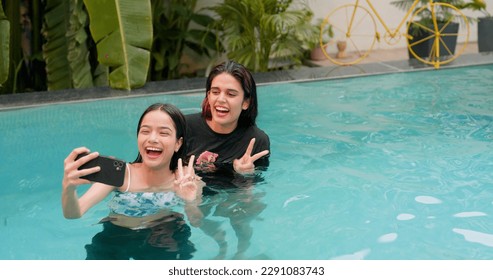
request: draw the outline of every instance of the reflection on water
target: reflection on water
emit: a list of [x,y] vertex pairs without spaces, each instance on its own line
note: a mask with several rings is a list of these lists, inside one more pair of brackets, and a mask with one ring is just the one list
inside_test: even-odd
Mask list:
[[154,221],[151,227],[140,229],[131,229],[115,225],[108,221],[103,221],[103,230],[95,235],[92,239],[92,243],[85,246],[87,253],[86,260],[158,260],[175,259],[184,260],[191,259],[196,250],[193,243],[189,239],[191,235],[190,228],[180,213],[175,213]]
[[263,200],[265,193],[255,188],[256,184],[261,183],[263,179],[260,172],[254,175],[246,176],[235,174],[228,170],[224,169],[211,173],[198,173],[207,184],[203,192],[204,200],[200,208],[204,215],[199,227],[204,233],[212,238],[217,244],[218,248],[218,252],[214,259],[223,259],[227,257],[229,245],[226,239],[228,233],[222,226],[225,220],[229,223],[236,237],[236,241],[237,245],[232,258],[235,259],[245,259],[244,253],[249,249],[254,229],[251,224],[252,220],[256,219],[266,206]]

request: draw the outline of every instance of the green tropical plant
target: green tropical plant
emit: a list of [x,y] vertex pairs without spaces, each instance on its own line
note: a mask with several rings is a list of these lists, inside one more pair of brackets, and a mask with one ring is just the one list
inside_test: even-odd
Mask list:
[[[214,20],[209,16],[195,12],[197,0],[146,0],[146,2],[130,0],[109,0],[105,1],[85,0],[64,1],[60,0],[30,1],[18,0],[2,1],[6,17],[2,17],[1,24],[0,65],[8,65],[2,68],[2,79],[7,79],[0,91],[4,93],[80,88],[110,84],[111,87],[129,89],[141,86],[147,81],[179,78],[186,74],[181,70],[186,67],[181,60],[184,52],[192,51],[201,56],[211,57],[215,50],[223,51],[214,33],[209,31],[206,27]],[[10,24],[10,32],[6,31],[6,23],[24,21],[24,26]],[[20,15],[19,8],[23,11]]]
[[10,64],[9,55],[10,33],[10,23],[5,15],[1,1],[0,3],[0,59],[1,57],[0,64],[0,87],[8,79],[9,73],[9,62]]
[[72,0],[69,11],[69,21],[66,35],[68,42],[68,59],[72,72],[73,88],[84,88],[108,84],[107,78],[108,74],[108,68],[98,63],[97,63],[94,70],[91,69],[90,53],[88,41],[93,40],[88,33],[87,29],[89,22],[88,15],[84,5],[83,0]]
[[485,17],[491,17],[491,14],[487,11],[486,6],[486,4],[484,0],[473,0],[469,2],[467,2],[465,3],[460,6],[460,9],[470,9],[470,10],[482,12]]
[[111,0],[107,1],[89,0],[83,0],[86,6],[90,17],[90,29],[92,37],[97,44],[98,62],[109,67],[109,83],[112,88],[123,89],[129,90],[135,88],[143,86],[146,82],[149,68],[153,34],[151,6],[150,0],[143,0],[139,1],[129,0]]
[[46,64],[47,82],[47,86],[48,90],[56,90],[72,88],[86,88],[94,86],[91,70],[88,58],[89,54],[86,42],[88,36],[85,30],[87,23],[87,15],[83,10],[83,4],[82,0],[65,1],[66,0],[47,0],[46,2],[42,33],[45,39],[43,46],[43,57]]
[[183,65],[181,59],[186,49],[190,50],[200,55],[211,56],[211,51],[217,49],[221,50],[221,46],[216,46],[217,39],[214,33],[206,29],[213,21],[212,17],[201,13],[195,12],[197,0],[152,0],[153,25],[154,29],[153,33],[153,43],[151,59],[151,80],[158,81],[156,80],[175,79],[181,77],[181,70],[188,65]]
[[[454,17],[454,12],[449,8],[442,6],[441,5],[439,10],[438,7],[435,11],[436,18],[438,22],[444,22]],[[417,20],[423,25],[429,25],[433,24],[433,20],[431,11],[429,8],[425,8],[422,13],[421,12]],[[414,1],[415,0],[399,0],[391,2],[391,4],[404,11],[406,11],[410,8]],[[456,8],[461,9],[466,2],[463,0],[441,0],[437,2],[449,4],[456,7]],[[429,0],[421,0],[415,8],[415,11],[424,7],[427,7],[429,3]]]
[[328,23],[324,23],[324,19],[320,18],[319,19],[318,18],[313,26],[317,31],[318,35],[318,36],[314,38],[311,38],[311,40],[307,41],[308,47],[309,45],[310,50],[321,46],[321,41],[325,44],[331,40],[334,36],[334,32],[333,27],[332,25]]
[[41,15],[43,12],[40,1],[16,0],[2,1],[5,14],[9,22],[17,22],[21,24],[10,24],[10,32],[1,32],[0,36],[4,36],[9,35],[9,51],[0,55],[0,61],[9,61],[9,71],[7,79],[0,89],[0,93],[10,93],[32,91],[41,91],[46,89],[45,82],[46,74],[44,70],[44,64],[41,53],[42,36],[41,33]]
[[0,88],[0,93],[4,93],[15,92],[17,84],[16,79],[17,72],[16,71],[22,63],[21,40],[21,24],[11,24],[14,22],[20,22],[20,0],[13,0],[11,1],[2,1],[5,16],[10,23],[10,32],[6,33],[2,32],[2,36],[9,36],[9,43],[8,52],[4,52],[2,57],[0,59],[8,61],[8,79],[4,82]]
[[207,8],[215,13],[216,21],[210,27],[218,32],[218,37],[223,39],[227,57],[241,63],[251,70],[257,72],[263,72],[279,68],[285,65],[301,65],[306,50],[310,49],[310,44],[317,41],[319,30],[311,23],[313,13],[305,2],[289,0],[224,0],[223,2]]

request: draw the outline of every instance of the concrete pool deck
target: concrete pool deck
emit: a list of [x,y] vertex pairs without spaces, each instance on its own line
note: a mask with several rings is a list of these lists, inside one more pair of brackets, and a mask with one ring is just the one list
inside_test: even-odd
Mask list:
[[[369,57],[359,64],[352,66],[339,66],[331,65],[328,60],[316,61],[308,61],[306,66],[295,69],[269,72],[265,73],[253,73],[258,86],[272,83],[289,82],[298,82],[344,78],[352,77],[427,70],[438,71],[431,66],[425,65],[413,59],[407,59],[406,49],[395,49],[393,50],[376,50],[371,52]],[[144,87],[128,91],[112,89],[108,87],[102,87],[86,89],[75,89],[55,91],[24,93],[0,95],[0,110],[7,110],[70,102],[79,102],[112,98],[125,98],[159,94],[200,92],[204,91],[206,78],[200,77],[147,83]],[[493,52],[477,53],[477,44],[472,44],[463,54],[449,64],[443,65],[440,69],[480,65],[493,64]]]

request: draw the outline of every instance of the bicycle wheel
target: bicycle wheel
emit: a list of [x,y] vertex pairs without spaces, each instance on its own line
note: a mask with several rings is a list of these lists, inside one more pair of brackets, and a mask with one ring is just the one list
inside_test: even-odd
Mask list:
[[[467,18],[459,9],[452,5],[445,3],[434,3],[429,6],[425,6],[417,10],[412,16],[408,24],[408,48],[411,58],[411,55],[418,60],[426,64],[432,65],[437,69],[442,65],[451,62],[463,53],[467,45],[469,38],[469,24]],[[429,24],[424,23],[419,21],[419,19],[430,17],[430,10],[432,19]],[[442,15],[447,15],[445,20]]]
[[[327,15],[320,26],[320,35],[319,42],[324,55],[333,63],[339,65],[352,65],[357,63],[367,57],[373,47],[378,35],[376,31],[376,24],[374,18],[366,8],[352,4],[348,4],[336,8]],[[328,41],[324,40],[330,29],[334,34]]]

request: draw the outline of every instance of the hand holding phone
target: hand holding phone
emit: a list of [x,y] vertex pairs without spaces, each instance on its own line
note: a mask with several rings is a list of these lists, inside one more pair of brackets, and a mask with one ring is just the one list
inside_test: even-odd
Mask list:
[[[100,166],[101,170],[98,172],[86,175],[80,178],[86,179],[93,182],[98,182],[110,185],[117,187],[121,187],[123,185],[125,176],[126,168],[126,162],[122,160],[105,156],[100,156],[80,166],[78,170],[85,169]],[[77,156],[76,159],[77,160],[89,154],[87,153],[82,153]]]

